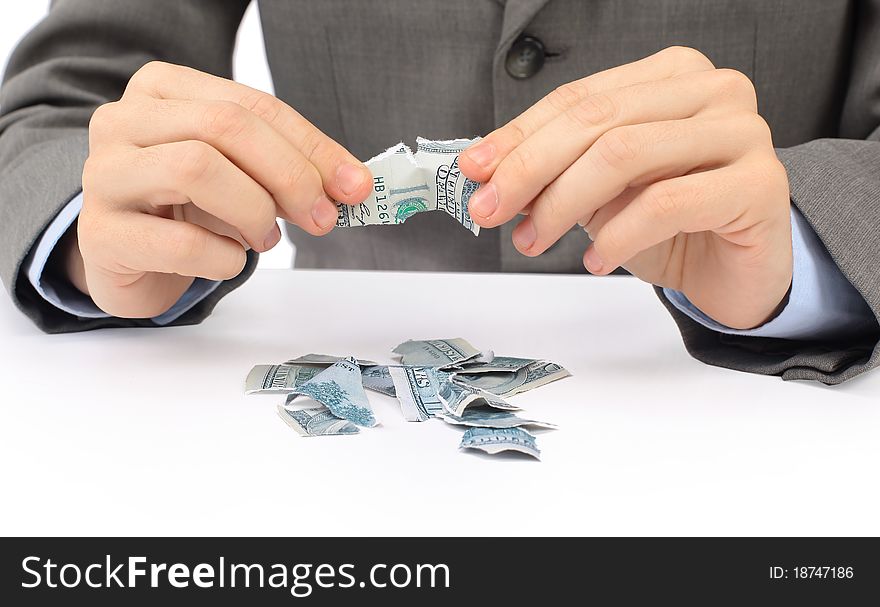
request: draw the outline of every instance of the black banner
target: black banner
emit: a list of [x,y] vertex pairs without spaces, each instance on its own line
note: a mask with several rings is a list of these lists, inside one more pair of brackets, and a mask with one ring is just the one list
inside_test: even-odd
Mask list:
[[203,601],[255,605],[341,605],[359,603],[390,605],[474,604],[488,600],[491,605],[629,604],[673,600],[675,605],[760,604],[771,601],[798,601],[803,604],[855,604],[880,591],[880,543],[877,539],[793,538],[403,538],[399,539],[361,538],[19,538],[2,540],[0,599],[7,605],[57,605],[67,604],[110,605],[189,605]]

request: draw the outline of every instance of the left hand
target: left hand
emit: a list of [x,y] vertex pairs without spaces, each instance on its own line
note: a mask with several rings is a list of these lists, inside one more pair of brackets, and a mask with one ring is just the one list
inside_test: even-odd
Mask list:
[[531,108],[463,153],[458,161],[465,176],[483,184],[468,204],[473,221],[484,227],[496,227],[521,213],[527,215],[513,231],[514,246],[526,256],[539,256],[578,222],[594,241],[584,253],[584,264],[591,273],[604,275],[621,266],[647,282],[683,292],[695,306],[720,323],[733,328],[750,329],[771,319],[790,287],[792,274],[790,204],[787,175],[775,154],[768,125],[758,114],[755,89],[745,74],[729,69],[716,69],[704,55],[690,48],[672,47],[640,61],[614,68],[559,87]]

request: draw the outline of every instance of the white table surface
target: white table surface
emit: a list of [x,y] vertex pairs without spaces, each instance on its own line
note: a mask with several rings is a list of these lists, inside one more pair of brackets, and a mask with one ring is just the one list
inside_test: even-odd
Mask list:
[[[112,330],[56,336],[41,335],[4,297],[0,299],[0,383],[3,387],[0,432],[0,534],[195,535],[493,535],[502,534],[617,535],[880,535],[880,372],[834,388],[708,367],[688,357],[673,322],[648,286],[630,278],[610,277],[373,273],[263,270],[219,305],[214,315],[200,326],[143,330]],[[354,436],[301,438],[276,417],[275,406],[283,396],[243,396],[243,379],[253,364],[281,361],[307,352],[350,354],[390,363],[390,348],[405,339],[461,336],[495,353],[550,358],[571,370],[575,376],[512,398],[532,416],[560,424],[560,430],[540,433],[543,462],[459,452],[460,430],[438,421],[405,423],[394,399],[369,392],[381,426]]]

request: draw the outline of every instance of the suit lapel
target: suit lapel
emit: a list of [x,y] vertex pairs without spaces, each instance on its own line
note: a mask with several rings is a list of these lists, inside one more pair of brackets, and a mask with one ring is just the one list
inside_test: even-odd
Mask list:
[[506,0],[502,25],[502,32],[496,52],[496,60],[504,57],[511,42],[517,37],[540,10],[547,4],[550,0]]

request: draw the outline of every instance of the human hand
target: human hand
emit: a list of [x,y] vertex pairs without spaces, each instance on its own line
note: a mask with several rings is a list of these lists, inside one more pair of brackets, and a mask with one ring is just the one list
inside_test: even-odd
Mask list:
[[532,107],[464,152],[458,160],[464,175],[484,184],[469,201],[469,211],[476,224],[494,228],[521,213],[527,215],[513,231],[514,246],[526,256],[541,254],[577,223],[594,239],[584,254],[584,266],[594,274],[608,274],[620,265],[647,282],[684,292],[691,302],[715,320],[730,327],[746,329],[760,325],[773,316],[790,287],[792,272],[790,204],[787,176],[774,151],[769,127],[758,114],[755,89],[746,76],[731,69],[718,69],[702,54],[690,48],[671,47],[640,61],[614,68],[559,87]]
[[199,276],[217,281],[233,278],[243,270],[248,246],[261,253],[275,246],[282,237],[275,218],[280,217],[315,235],[324,235],[334,228],[338,212],[332,199],[355,205],[370,195],[372,181],[368,168],[279,99],[235,82],[176,65],[155,62],[145,65],[132,77],[121,100],[98,107],[89,126],[89,156],[83,171],[83,208],[78,220],[77,242],[71,247],[66,265],[69,279],[109,315],[147,319],[168,310]]

